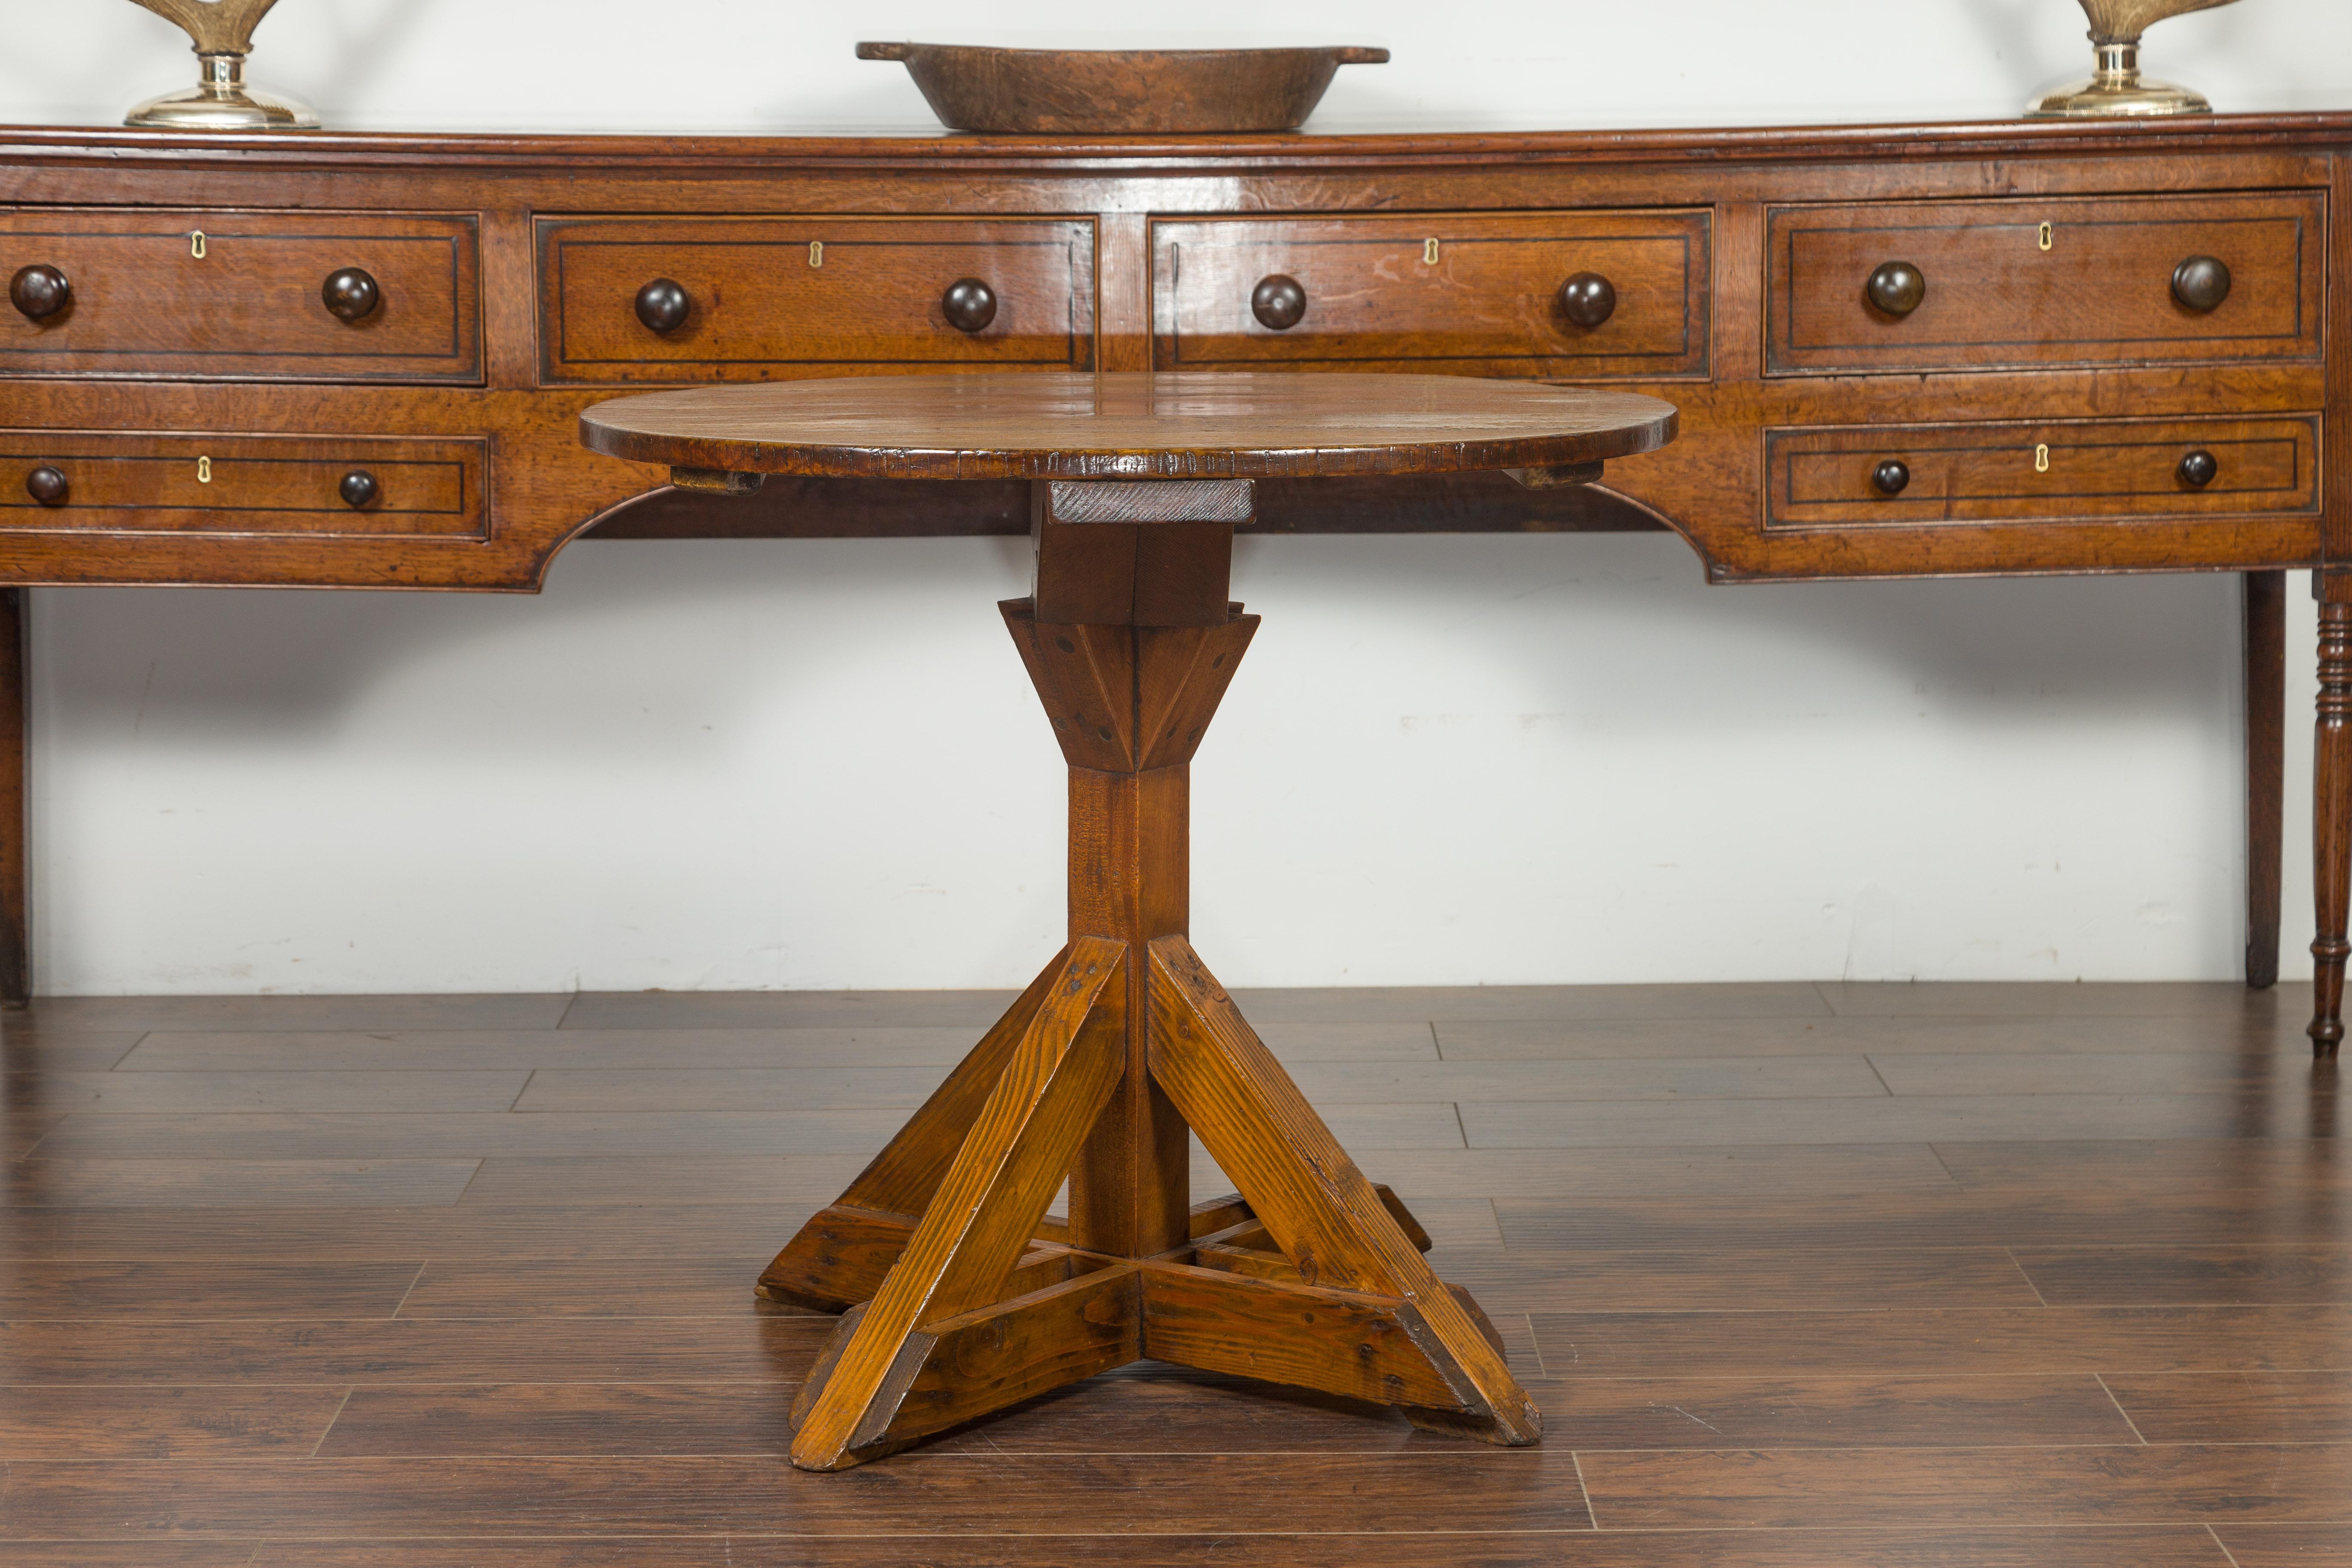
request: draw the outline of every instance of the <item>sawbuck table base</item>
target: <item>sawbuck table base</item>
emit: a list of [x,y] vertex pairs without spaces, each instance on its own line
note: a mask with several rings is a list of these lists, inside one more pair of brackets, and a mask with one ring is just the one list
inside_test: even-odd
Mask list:
[[[1507,1445],[1538,1441],[1540,1415],[1507,1370],[1498,1336],[1469,1295],[1437,1279],[1422,1255],[1429,1239],[1392,1194],[1367,1181],[1188,942],[1188,763],[1258,623],[1225,601],[1231,521],[1062,524],[1049,515],[1054,489],[1148,510],[1201,510],[1201,485],[1040,486],[1039,595],[1001,606],[1069,762],[1070,942],[835,1204],[809,1221],[759,1279],[761,1295],[843,1317],[794,1405],[793,1463],[820,1471],[852,1466],[1055,1387],[1146,1358],[1398,1405],[1417,1424]],[[1188,1194],[1191,1132],[1243,1190],[1197,1205]],[[1066,1222],[1045,1213],[1066,1175],[1073,1192]],[[1246,480],[1217,487],[1246,508]],[[1138,613],[1165,626],[1109,617],[1129,605]]]

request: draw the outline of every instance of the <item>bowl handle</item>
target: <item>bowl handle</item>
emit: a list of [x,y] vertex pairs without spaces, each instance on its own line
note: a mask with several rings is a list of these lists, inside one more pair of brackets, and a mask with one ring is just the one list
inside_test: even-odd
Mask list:
[[[1391,58],[1389,49],[1379,47],[1341,47],[1331,51],[1336,65],[1388,63]],[[861,54],[865,47],[861,45]]]
[[867,60],[902,61],[910,58],[913,47],[912,44],[902,42],[859,42],[856,47],[856,58]]

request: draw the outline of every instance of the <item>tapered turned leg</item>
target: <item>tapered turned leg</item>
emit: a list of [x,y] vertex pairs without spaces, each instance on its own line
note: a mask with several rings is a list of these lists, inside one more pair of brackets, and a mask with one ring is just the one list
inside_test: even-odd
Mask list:
[[2277,982],[2281,920],[2284,705],[2285,594],[2284,572],[2251,572],[2243,574],[2243,673],[2246,719],[2247,920],[2245,977],[2250,989],[2267,989]]
[[29,738],[27,681],[28,588],[0,588],[0,1005],[17,1007],[28,1002],[30,993],[28,879],[29,833],[27,757]]
[[2319,599],[2318,670],[2314,784],[2314,881],[2317,931],[2312,945],[2315,963],[2315,1014],[2307,1031],[2318,1054],[2335,1054],[2343,1037],[2342,1005],[2346,961],[2352,949],[2347,939],[2347,904],[2352,902],[2352,573],[2315,572],[2315,588]]

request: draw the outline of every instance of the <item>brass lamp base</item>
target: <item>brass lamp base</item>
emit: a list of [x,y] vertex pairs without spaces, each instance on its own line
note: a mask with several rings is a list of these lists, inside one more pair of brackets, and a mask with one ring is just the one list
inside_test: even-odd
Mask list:
[[199,54],[203,73],[197,86],[152,99],[136,107],[124,118],[126,126],[201,131],[260,131],[317,128],[321,123],[317,112],[305,104],[247,86],[243,78],[244,54]]
[[2097,68],[2094,74],[2045,92],[2029,104],[2025,115],[2035,118],[2142,117],[2211,113],[2210,101],[2192,89],[2141,77],[2137,59],[2138,47],[2137,41],[2097,45]]

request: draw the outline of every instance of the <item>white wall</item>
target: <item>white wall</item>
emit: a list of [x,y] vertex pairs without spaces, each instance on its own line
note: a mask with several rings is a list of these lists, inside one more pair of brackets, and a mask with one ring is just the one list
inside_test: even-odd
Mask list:
[[[2222,577],[1706,588],[1685,547],[1664,536],[1245,541],[1235,591],[1269,617],[1198,764],[1197,940],[1233,984],[1377,984],[1821,977],[2230,977],[2243,942],[2236,579]],[[541,598],[221,591],[47,590],[35,595],[37,981],[47,992],[964,985],[1022,982],[1054,945],[1059,920],[1058,760],[991,604],[1022,582],[1014,541],[589,542],[561,557]],[[1255,26],[1258,5],[1193,5],[1189,33],[1091,33],[1076,41],[1352,41],[1390,45],[1396,64],[1344,71],[1318,125],[1514,126],[1999,116],[2085,58],[2081,16],[2063,0],[1840,0],[1344,5],[1304,0],[1280,36]],[[739,0],[289,0],[263,26],[255,78],[312,99],[337,126],[789,129],[924,123],[901,69],[852,59],[858,37],[1035,38],[1103,16],[1074,4],[818,8]],[[2352,103],[2352,10],[2338,0],[2248,0],[2155,31],[2149,62],[2236,110]],[[130,5],[89,2],[47,14],[47,47],[0,55],[0,120],[103,121],[190,73],[172,29]],[[2298,578],[2291,601],[2287,965],[2305,973],[2310,607]]]

